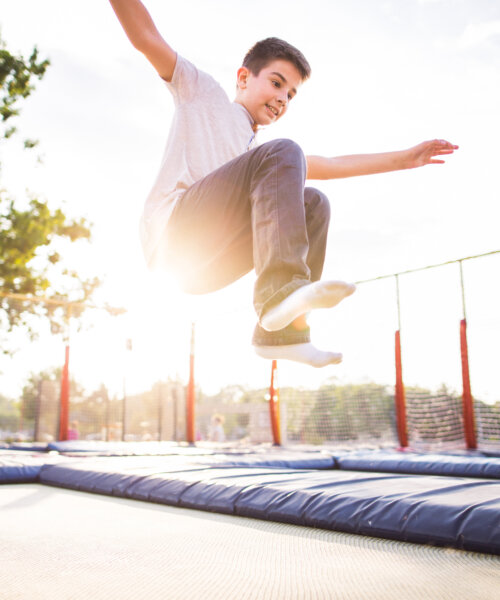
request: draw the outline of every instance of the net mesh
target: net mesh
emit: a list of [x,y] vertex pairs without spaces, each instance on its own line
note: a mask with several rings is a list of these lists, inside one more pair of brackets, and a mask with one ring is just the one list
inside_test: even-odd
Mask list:
[[56,440],[58,436],[59,418],[60,385],[59,381],[49,380],[40,380],[38,388],[38,393],[35,417],[34,432],[34,439],[37,441],[46,442]]
[[475,412],[476,435],[479,449],[486,451],[500,452],[500,401],[493,404],[489,404],[476,400],[474,404]]
[[364,445],[380,447],[397,444],[394,410],[394,397],[393,390],[387,386],[368,384],[366,385],[331,386],[316,390],[301,390],[286,388],[280,390],[280,402],[283,407],[282,423],[286,423],[286,429],[282,434],[284,439],[291,443],[334,445],[347,447]]
[[157,383],[150,391],[119,398],[110,396],[104,387],[90,395],[71,399],[70,404],[70,415],[69,438],[76,439],[114,441],[156,441],[167,440],[172,441],[184,439],[185,417],[185,396],[183,386],[177,382]]
[[235,394],[226,389],[220,393],[205,398],[201,393],[196,406],[196,440],[206,440],[215,442],[234,441],[255,444],[273,442],[272,436],[268,402],[269,394],[267,389],[260,390],[244,391],[238,388]]
[[[149,392],[122,397],[111,397],[104,386],[94,392],[87,394],[72,394],[70,398],[68,439],[114,441],[180,441],[185,439],[185,388],[178,382],[157,383]],[[39,390],[33,438],[37,441],[49,442],[58,439],[59,427],[60,382],[56,380],[42,380],[39,385]]]
[[157,383],[149,392],[127,397],[122,402],[122,414],[124,414],[124,429],[123,440],[128,441],[177,441],[185,439],[185,391],[183,386],[177,382]]
[[464,435],[461,398],[448,393],[430,394],[426,391],[406,390],[406,399],[407,425],[410,446],[415,449],[424,451],[445,449],[464,448]]

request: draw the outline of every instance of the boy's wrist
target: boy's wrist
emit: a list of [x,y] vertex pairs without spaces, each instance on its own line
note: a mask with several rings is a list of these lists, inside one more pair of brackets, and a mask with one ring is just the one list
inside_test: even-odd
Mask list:
[[412,149],[411,148],[399,151],[398,152],[397,161],[399,165],[399,169],[402,170],[414,168],[415,164],[414,166],[412,159]]

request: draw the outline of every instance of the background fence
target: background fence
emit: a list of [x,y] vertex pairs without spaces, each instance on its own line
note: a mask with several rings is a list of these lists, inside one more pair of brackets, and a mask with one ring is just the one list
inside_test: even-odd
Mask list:
[[[498,378],[500,326],[500,253],[494,253],[384,277],[360,284],[348,310],[341,307],[322,316],[320,326],[312,325],[327,342],[337,338],[349,359],[337,369],[337,376],[315,386],[289,385],[296,372],[307,368],[281,363],[280,416],[281,443],[351,447],[362,446],[382,447],[402,445],[426,451],[472,447],[467,436],[467,422],[472,423],[477,448],[489,452],[500,452],[500,398]],[[183,347],[176,342],[193,368],[191,383],[184,377],[157,383],[143,393],[111,392],[104,386],[90,393],[68,386],[67,436],[91,440],[186,440],[190,394],[195,400],[192,424],[192,441],[208,440],[247,443],[270,443],[277,440],[270,415],[270,363],[257,361],[262,384],[257,390],[238,383],[208,395],[205,385],[218,369],[229,379],[237,372],[228,367],[240,318],[238,314],[221,322],[214,318],[198,321],[196,329],[197,343],[196,364],[193,345],[189,361],[189,330]],[[38,381],[34,398],[10,404],[0,414],[0,438],[20,436],[44,441],[60,438],[61,404],[61,375]],[[470,359],[470,415],[464,408],[464,333]],[[394,340],[402,341],[399,374]],[[402,444],[400,415],[404,416],[406,439]],[[139,368],[130,357],[124,367],[129,371]],[[218,341],[216,358],[212,340]]]

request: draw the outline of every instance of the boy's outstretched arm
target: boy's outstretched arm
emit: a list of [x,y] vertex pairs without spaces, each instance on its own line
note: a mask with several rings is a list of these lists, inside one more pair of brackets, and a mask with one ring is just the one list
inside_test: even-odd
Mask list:
[[158,31],[149,13],[140,0],[110,0],[113,9],[133,46],[145,55],[162,78],[169,82],[172,78],[177,58],[176,52],[167,44]]
[[307,156],[307,179],[333,179],[388,172],[397,170],[410,169],[430,164],[441,164],[445,161],[437,157],[453,153],[458,147],[445,140],[436,139],[424,142],[406,150],[383,153],[354,155],[328,158],[320,156]]

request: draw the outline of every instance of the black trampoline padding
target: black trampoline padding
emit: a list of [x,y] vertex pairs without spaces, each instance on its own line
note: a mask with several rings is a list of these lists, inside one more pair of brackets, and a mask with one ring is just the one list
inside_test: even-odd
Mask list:
[[52,485],[185,507],[405,541],[450,546],[471,550],[500,554],[500,482],[487,479],[393,474],[330,470],[318,471],[275,468],[252,468],[187,464],[159,457],[133,458],[90,458],[44,467],[40,474],[40,482]]
[[384,472],[413,474],[444,475],[500,479],[500,458],[481,456],[476,456],[441,454],[425,454],[389,451],[366,451],[362,452],[351,452],[336,456],[337,464],[340,469],[350,470]]

